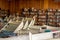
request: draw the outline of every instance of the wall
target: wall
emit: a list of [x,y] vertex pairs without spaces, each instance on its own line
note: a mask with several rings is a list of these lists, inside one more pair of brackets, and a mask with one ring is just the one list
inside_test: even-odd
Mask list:
[[60,2],[56,2],[53,0],[12,0],[10,3],[10,11],[12,12],[16,12],[14,11],[20,12],[22,8],[32,8],[33,7],[39,9],[46,9],[50,8],[55,9],[60,9]]
[[24,8],[32,8],[33,7],[37,9],[43,9],[43,2],[44,4],[43,0],[20,0],[19,3],[19,8],[21,13],[21,9]]
[[32,8],[33,7],[39,9],[46,9],[50,8],[55,9],[60,9],[60,2],[56,2],[53,0],[10,0],[10,6],[9,8],[9,4],[8,0],[0,0],[0,8],[8,10],[6,9],[10,9],[10,12],[14,12],[12,13],[16,12],[20,12],[22,8],[26,8],[24,7],[28,8]]
[[44,0],[44,9],[48,9],[49,1],[50,0]]
[[52,8],[53,9],[60,9],[60,2],[56,2],[53,0],[44,0],[44,9]]
[[43,2],[44,4],[43,0],[12,0],[10,3],[10,11],[12,12],[17,11],[17,12],[21,11],[22,8],[32,8],[33,7],[39,9],[39,8],[42,9],[43,7]]
[[48,4],[49,8],[56,9],[58,9],[59,4],[57,4],[59,3],[54,1],[54,0],[49,0],[49,6]]
[[6,0],[0,0],[0,8],[3,9],[7,10],[8,8],[8,1]]
[[39,9],[39,8],[43,8],[43,0],[22,0],[24,1],[20,0],[19,3],[19,8],[27,7],[25,8],[31,7],[29,8],[33,7]]
[[10,0],[10,8],[9,8],[11,13],[13,13],[19,10],[19,0]]
[[15,1],[13,0],[11,0],[9,4],[10,4],[10,9],[9,7],[10,11],[11,12],[15,12]]

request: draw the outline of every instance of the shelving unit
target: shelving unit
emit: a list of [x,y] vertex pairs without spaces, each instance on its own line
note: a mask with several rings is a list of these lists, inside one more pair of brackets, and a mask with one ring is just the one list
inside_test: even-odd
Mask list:
[[57,20],[56,22],[57,19],[55,14],[56,12],[56,10],[54,10],[50,9],[49,11],[48,9],[47,15],[48,19],[47,17],[47,25],[53,26],[57,27]]
[[39,10],[37,17],[38,26],[39,25],[47,24],[46,23],[46,13],[44,13],[44,10]]
[[57,21],[56,19],[57,24],[57,28],[58,27],[60,26],[60,10],[57,10],[55,14],[56,16]]
[[20,15],[23,15],[25,17],[32,17],[37,14],[37,10],[32,8],[32,9],[25,8],[22,10],[22,14]]
[[23,12],[25,14],[22,14],[26,16],[24,17],[34,17],[32,16],[36,15],[35,25],[44,25],[45,24],[50,26],[59,27],[60,25],[60,10],[56,9],[58,10],[54,9],[49,9],[45,10],[37,9],[31,8],[33,9],[28,9]]

